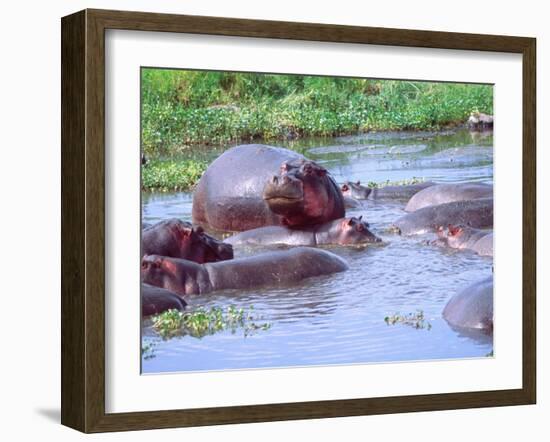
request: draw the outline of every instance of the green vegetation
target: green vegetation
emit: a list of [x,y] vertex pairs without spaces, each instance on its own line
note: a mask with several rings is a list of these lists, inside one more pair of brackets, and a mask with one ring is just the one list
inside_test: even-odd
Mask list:
[[398,313],[394,314],[395,315],[385,317],[384,320],[387,325],[391,325],[400,324],[411,326],[417,329],[425,329],[430,330],[432,326],[426,319],[422,310],[417,310],[417,313],[410,313],[406,315],[402,315]]
[[209,309],[200,307],[192,312],[181,312],[175,309],[166,311],[158,315],[152,316],[153,328],[163,338],[170,338],[176,336],[191,336],[196,338],[200,338],[226,330],[235,333],[238,329],[242,329],[245,337],[259,330],[267,330],[272,326],[268,323],[255,323],[260,319],[254,316],[253,306],[250,306],[247,311],[243,308],[237,308],[234,306],[230,306],[225,310],[219,307],[213,307]]
[[[234,142],[262,139],[267,141],[312,136],[331,136],[368,131],[438,129],[445,126],[464,122],[472,111],[477,111],[492,114],[492,86],[385,80],[353,79],[292,75],[278,75],[172,70],[143,68],[142,73],[142,148],[150,158],[184,152],[192,145],[222,145]],[[183,184],[169,180],[150,187],[169,188]]]
[[200,178],[209,164],[205,161],[188,159],[180,161],[170,160],[152,160],[147,163],[145,167],[142,167],[142,186],[143,190],[164,192],[169,191],[185,191],[190,189]]
[[368,187],[373,188],[380,188],[388,186],[406,185],[410,185],[422,183],[426,180],[423,178],[413,177],[409,179],[397,180],[394,181],[388,180],[378,183],[370,180],[367,184]]

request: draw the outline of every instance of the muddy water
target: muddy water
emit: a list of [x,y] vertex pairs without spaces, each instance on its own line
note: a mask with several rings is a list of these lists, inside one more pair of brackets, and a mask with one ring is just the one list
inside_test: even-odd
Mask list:
[[[242,331],[224,332],[199,339],[188,337],[161,340],[145,321],[143,329],[143,345],[153,348],[142,362],[143,373],[363,363],[415,360],[484,357],[492,350],[492,337],[479,333],[465,333],[451,328],[441,317],[441,312],[448,299],[463,287],[491,273],[492,259],[466,252],[442,249],[426,245],[426,237],[402,237],[386,232],[387,227],[403,213],[404,202],[381,202],[365,201],[361,207],[347,211],[348,215],[363,215],[377,234],[384,240],[384,245],[360,248],[329,247],[331,251],[345,258],[351,267],[347,272],[308,280],[298,286],[248,291],[224,291],[188,299],[191,309],[197,306],[253,306],[256,317],[271,324],[270,329],[245,336]],[[471,134],[465,131],[443,133],[383,133],[327,139],[302,140],[285,144],[324,165],[339,182],[349,179],[376,182],[401,180],[417,177],[440,182],[476,181],[491,183],[493,178],[492,134]],[[143,195],[143,221],[151,223],[173,216],[190,221],[192,196],[185,193]],[[404,324],[387,325],[383,318],[398,313],[414,313],[421,309],[431,327],[418,329]],[[257,253],[263,249],[242,248],[235,251],[237,256]],[[221,152],[214,149],[202,154],[211,160]]]

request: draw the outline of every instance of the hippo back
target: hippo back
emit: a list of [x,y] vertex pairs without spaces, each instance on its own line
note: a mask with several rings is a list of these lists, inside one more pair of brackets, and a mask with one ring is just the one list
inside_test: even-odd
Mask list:
[[446,305],[442,313],[445,320],[451,325],[455,327],[469,329],[480,329],[488,331],[492,331],[493,325],[493,275],[477,282],[469,286],[459,293],[453,296]]
[[409,212],[413,212],[428,206],[437,205],[451,202],[485,198],[491,198],[493,195],[493,186],[488,184],[478,183],[453,183],[451,184],[437,184],[426,188],[413,195],[406,206],[405,211]]

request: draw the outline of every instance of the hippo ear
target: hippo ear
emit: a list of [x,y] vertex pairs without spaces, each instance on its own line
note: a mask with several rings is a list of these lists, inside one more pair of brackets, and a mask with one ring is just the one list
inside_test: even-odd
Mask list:
[[448,230],[449,228],[449,234],[452,236],[454,236],[458,234],[462,231],[462,227],[458,226],[458,227],[450,225],[449,224]]
[[347,225],[351,226],[355,223],[355,219],[352,217],[347,220]]
[[360,180],[359,180],[355,183],[358,185],[360,185]]
[[341,190],[344,191],[348,191],[349,189],[348,185],[347,184],[343,184],[341,187]]
[[359,221],[361,221],[363,216],[361,214],[358,218]]
[[327,170],[324,168],[319,166],[316,168],[316,172],[318,176],[322,177],[326,175],[327,174]]
[[195,233],[196,233],[200,235],[204,233],[204,228],[203,230],[202,226],[198,226],[196,227],[191,231],[193,231],[194,229]]

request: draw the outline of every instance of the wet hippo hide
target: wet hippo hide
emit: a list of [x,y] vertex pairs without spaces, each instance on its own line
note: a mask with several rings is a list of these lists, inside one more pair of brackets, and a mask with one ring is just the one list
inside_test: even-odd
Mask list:
[[345,271],[348,267],[346,262],[338,256],[327,251],[308,247],[298,247],[287,250],[263,253],[258,255],[213,263],[199,264],[186,260],[150,255],[142,258],[142,280],[146,283],[165,288],[182,296],[192,294],[202,294],[225,289],[249,289],[268,286],[279,286],[298,282],[307,278]]
[[147,255],[154,254],[192,260],[199,263],[220,261],[233,258],[233,250],[231,246],[220,241],[203,231],[201,227],[194,227],[189,223],[174,218],[162,221],[151,226],[147,227],[142,230],[142,256]]
[[435,183],[429,181],[415,184],[391,185],[376,187],[370,187],[361,185],[360,181],[354,182],[347,181],[340,187],[344,197],[349,197],[360,200],[408,200],[417,193],[431,186],[435,185]]
[[410,213],[429,206],[442,204],[457,201],[461,201],[493,197],[493,186],[489,184],[477,183],[453,183],[451,184],[438,184],[424,189],[412,196],[404,210]]
[[446,305],[442,313],[444,319],[451,325],[458,328],[471,329],[478,329],[491,332],[493,328],[493,275],[477,282],[467,287],[450,299]]
[[352,217],[337,220],[322,224],[301,229],[293,229],[283,226],[268,226],[250,230],[240,233],[225,239],[225,242],[235,245],[261,245],[280,244],[309,246],[326,245],[332,244],[347,245],[371,243],[382,241],[370,231],[368,223],[362,221],[362,217],[357,218]]
[[476,228],[492,228],[493,224],[493,198],[480,199],[465,201],[457,201],[423,208],[399,218],[392,226],[399,232],[404,235],[408,235],[421,234],[438,230],[442,226],[455,225],[459,224]]
[[217,158],[208,168],[200,180],[193,195],[193,222],[220,231],[242,231],[269,225],[282,225],[297,226],[317,224],[344,217],[345,213],[343,197],[336,183],[325,169],[295,152],[283,148],[254,144],[238,146],[229,149]]
[[185,301],[174,293],[163,288],[153,286],[148,284],[142,283],[141,286],[141,298],[142,316],[148,316],[161,313],[167,310],[174,309],[182,311],[186,305]]
[[438,232],[439,239],[433,243],[440,245],[458,249],[470,250],[482,256],[493,256],[493,230],[482,230],[460,225],[458,226],[449,225],[447,229],[441,228]]

